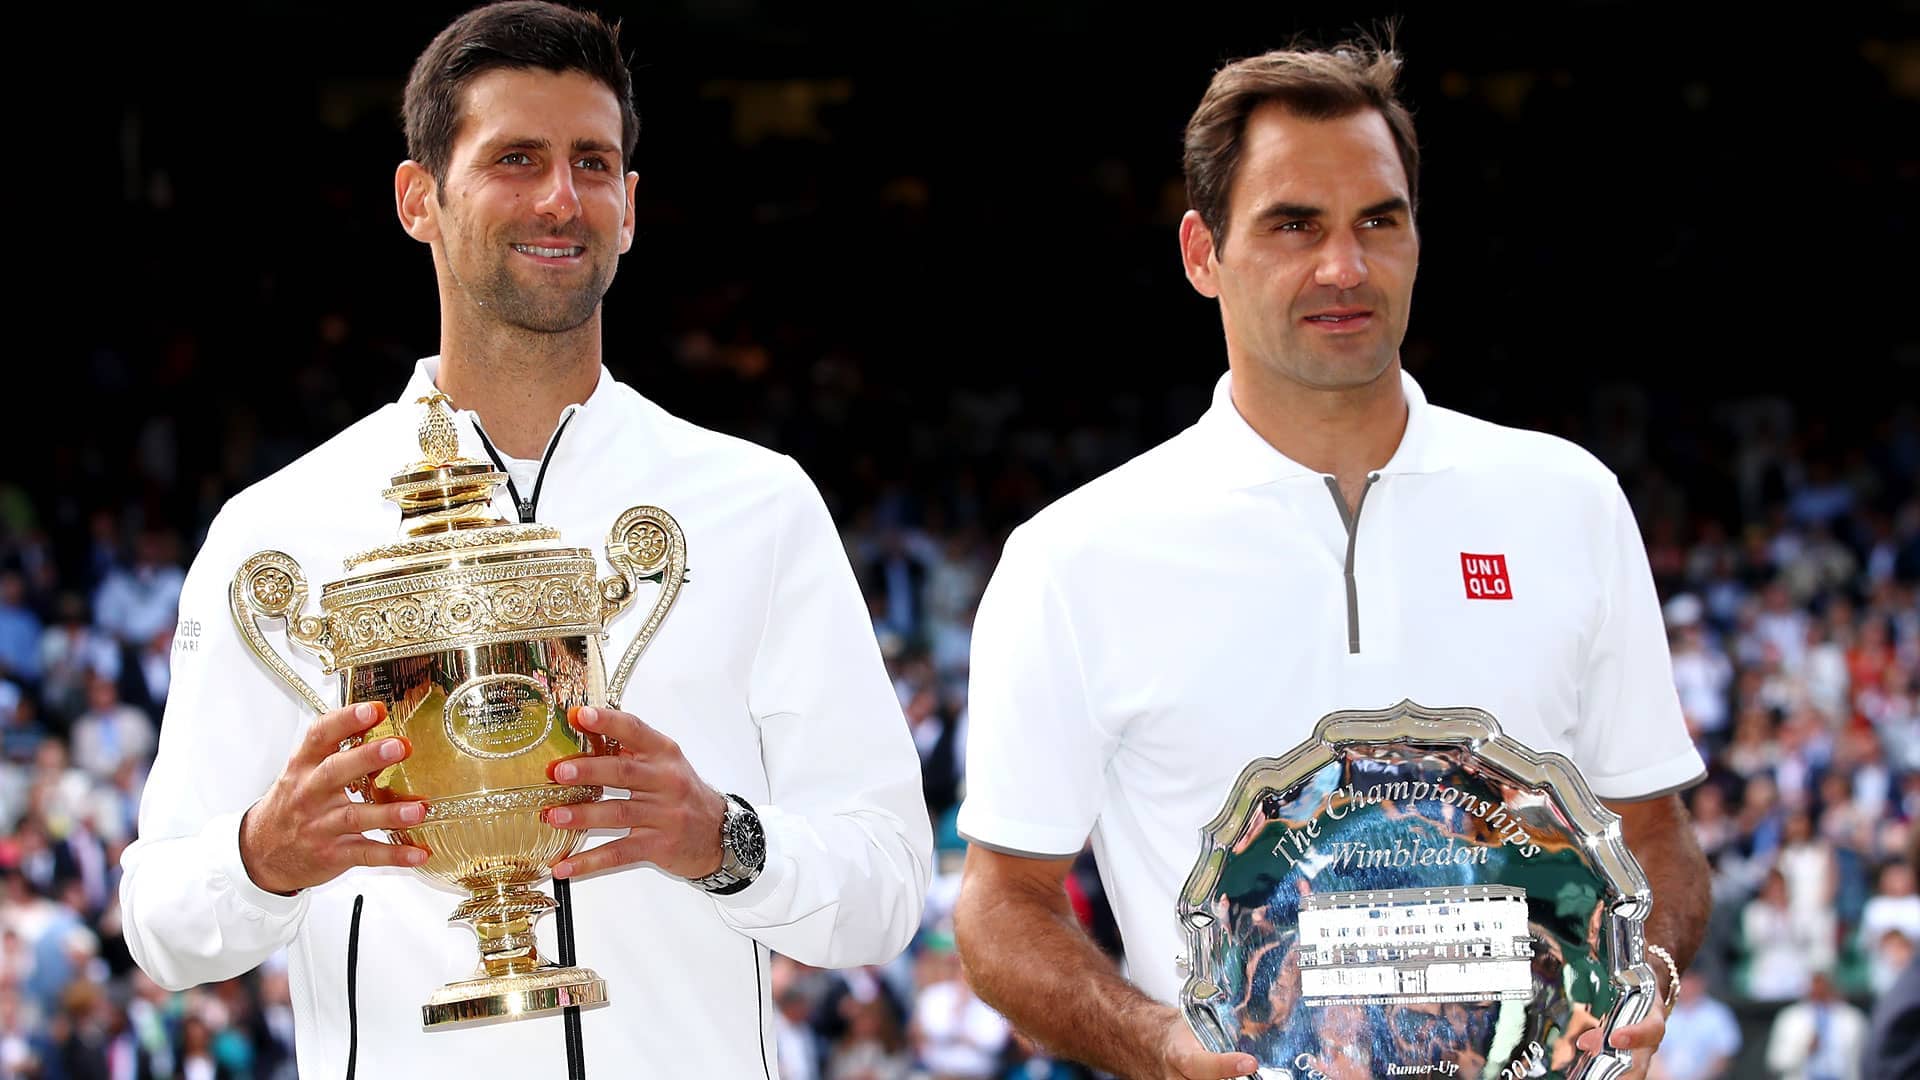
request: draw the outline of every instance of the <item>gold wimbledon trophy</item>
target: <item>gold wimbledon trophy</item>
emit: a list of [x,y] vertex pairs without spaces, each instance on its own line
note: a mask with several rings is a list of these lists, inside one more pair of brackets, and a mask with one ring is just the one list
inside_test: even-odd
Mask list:
[[[614,576],[598,581],[591,551],[563,545],[555,528],[504,521],[490,511],[494,489],[508,477],[488,463],[460,458],[454,419],[444,394],[419,399],[428,408],[418,431],[423,458],[394,477],[384,496],[401,506],[402,539],[347,558],[350,576],[322,587],[319,617],[305,613],[307,585],[298,563],[281,551],[259,551],[238,568],[230,592],[234,621],[253,652],[317,714],[328,706],[267,643],[256,620],[284,619],[290,639],[339,676],[342,703],[382,702],[388,715],[363,738],[405,737],[413,752],[355,787],[370,802],[425,799],[429,810],[421,825],[388,833],[393,842],[425,847],[432,854],[417,872],[467,893],[449,920],[475,930],[482,962],[474,977],[444,985],[422,1009],[425,1027],[534,1015],[606,1001],[605,983],[592,969],[551,965],[537,951],[533,924],[556,903],[537,888],[555,862],[575,852],[585,833],[548,825],[546,808],[599,799],[601,787],[553,784],[547,768],[556,758],[613,752],[612,740],[577,730],[567,720],[570,708],[585,705],[617,706],[634,664],[670,610],[686,574],[684,534],[671,516],[655,507],[633,507],[616,518],[606,545]],[[630,604],[641,581],[661,585],[651,612],[609,681],[600,649],[606,623]]]

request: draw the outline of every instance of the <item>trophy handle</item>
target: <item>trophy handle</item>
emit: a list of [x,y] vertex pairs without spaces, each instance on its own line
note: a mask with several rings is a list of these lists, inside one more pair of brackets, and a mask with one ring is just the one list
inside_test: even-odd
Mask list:
[[307,598],[307,584],[296,560],[280,551],[259,551],[244,562],[235,574],[230,590],[230,607],[234,622],[251,651],[315,713],[324,713],[328,708],[320,694],[301,679],[267,641],[257,622],[262,618],[285,620],[290,641],[318,657],[329,674],[334,670],[334,653],[322,618],[301,614]]
[[628,647],[608,683],[608,706],[617,709],[635,664],[673,606],[686,576],[687,552],[683,531],[672,516],[658,507],[643,506],[627,509],[615,522],[608,536],[607,555],[617,575],[601,582],[603,625],[632,602],[639,582],[656,581],[662,586],[648,617]]

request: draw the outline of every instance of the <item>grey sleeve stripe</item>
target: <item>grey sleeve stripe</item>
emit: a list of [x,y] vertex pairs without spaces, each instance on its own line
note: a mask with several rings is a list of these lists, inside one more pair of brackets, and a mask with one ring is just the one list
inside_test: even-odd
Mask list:
[[1606,801],[1619,802],[1639,802],[1653,800],[1682,792],[1700,784],[1707,778],[1707,772],[1702,771],[1686,781],[1649,793],[1628,797],[1611,798],[1603,797]]
[[1080,854],[1079,849],[1065,853],[1044,853],[1028,851],[992,843],[979,839],[962,831],[958,834],[969,843],[1002,854],[1017,857],[1042,860],[1054,860],[1075,858]]

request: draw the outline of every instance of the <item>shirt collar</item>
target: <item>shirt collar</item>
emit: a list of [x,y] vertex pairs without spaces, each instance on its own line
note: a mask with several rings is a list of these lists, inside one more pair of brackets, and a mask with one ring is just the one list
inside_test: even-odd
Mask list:
[[[1279,451],[1249,425],[1232,401],[1230,371],[1219,377],[1213,393],[1212,403],[1197,425],[1209,448],[1217,474],[1224,486],[1232,489],[1253,487],[1287,479],[1322,476]],[[1448,467],[1435,446],[1434,411],[1414,377],[1402,370],[1400,375],[1409,418],[1400,442],[1388,463],[1378,471],[1382,474],[1416,474],[1440,471]]]

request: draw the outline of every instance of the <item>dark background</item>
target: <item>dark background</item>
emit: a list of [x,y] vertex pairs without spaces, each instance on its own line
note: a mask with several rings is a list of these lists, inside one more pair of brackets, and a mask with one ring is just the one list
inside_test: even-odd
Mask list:
[[[620,5],[642,119],[640,233],[606,304],[607,363],[672,410],[796,453],[843,505],[890,481],[923,488],[1001,473],[1006,436],[1029,427],[1040,440],[1084,423],[1105,433],[1097,458],[993,513],[1004,524],[1059,486],[1190,423],[1224,361],[1215,311],[1183,282],[1175,246],[1181,126],[1219,63],[1303,35],[1326,42],[1395,10],[1324,4],[1119,8],[1094,3],[794,5],[739,2]],[[1677,443],[1666,456],[1682,487],[1722,449],[1698,422],[1731,401],[1784,392],[1827,428],[1872,426],[1920,375],[1912,321],[1916,107],[1920,90],[1912,5],[1792,7],[1773,15],[1670,4],[1584,2],[1400,8],[1405,90],[1424,146],[1421,270],[1405,359],[1436,402],[1600,443],[1620,407],[1640,410]],[[53,213],[83,264],[77,309],[50,368],[57,391],[85,396],[87,423],[62,425],[55,452],[83,457],[36,479],[104,494],[139,477],[127,456],[142,420],[174,401],[182,462],[207,462],[247,440],[256,472],[312,444],[398,391],[411,358],[438,349],[429,254],[402,234],[392,214],[391,171],[405,153],[396,118],[405,70],[456,4],[255,4],[208,13],[144,6],[113,16],[89,63],[99,82],[58,96],[71,151],[56,158],[80,213]]]

